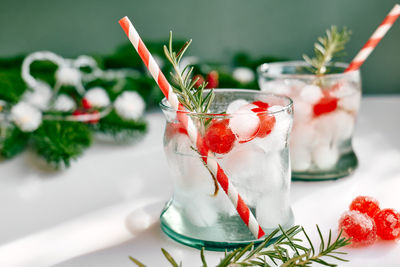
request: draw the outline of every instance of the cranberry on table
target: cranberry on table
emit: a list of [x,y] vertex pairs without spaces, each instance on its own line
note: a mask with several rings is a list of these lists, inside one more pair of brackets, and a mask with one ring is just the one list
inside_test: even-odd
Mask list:
[[351,238],[352,246],[364,246],[369,245],[374,243],[377,237],[377,229],[374,220],[365,214],[361,213],[358,211],[348,211],[343,214],[339,220],[339,231],[343,229],[343,236]]
[[378,200],[374,198],[367,196],[359,196],[354,199],[350,205],[350,210],[356,210],[362,213],[366,214],[372,218],[380,211],[379,204]]
[[400,237],[400,214],[396,211],[392,209],[383,209],[376,214],[374,218],[377,229],[377,233],[379,237],[385,240],[392,240],[396,239]]

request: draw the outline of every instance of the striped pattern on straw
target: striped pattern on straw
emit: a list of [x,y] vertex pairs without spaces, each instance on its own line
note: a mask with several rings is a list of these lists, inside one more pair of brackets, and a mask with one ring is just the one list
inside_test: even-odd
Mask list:
[[212,173],[216,178],[219,184],[227,195],[245,224],[256,238],[260,238],[266,234],[264,232],[252,213],[239,194],[236,189],[230,181],[227,176],[214,157],[212,157],[212,153],[201,147],[202,142],[201,138],[193,121],[185,114],[186,112],[185,108],[179,103],[177,96],[173,91],[171,86],[168,82],[154,59],[148,50],[134,27],[127,16],[118,21],[148,69],[150,73],[158,85],[173,109],[178,110],[177,115],[178,120],[183,124],[187,131],[192,144],[196,145],[202,157],[202,159]]
[[359,69],[364,62],[388,31],[400,15],[400,5],[396,4],[382,22],[362,48],[349,65],[345,72]]

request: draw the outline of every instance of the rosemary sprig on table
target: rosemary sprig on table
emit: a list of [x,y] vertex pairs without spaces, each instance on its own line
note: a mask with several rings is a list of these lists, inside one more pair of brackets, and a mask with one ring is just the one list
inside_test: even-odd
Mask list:
[[[310,266],[314,263],[327,266],[337,266],[336,264],[327,262],[325,258],[332,258],[339,261],[349,261],[340,257],[346,253],[337,250],[350,244],[350,240],[341,236],[342,232],[340,232],[336,239],[332,239],[332,232],[329,230],[328,240],[324,239],[317,224],[317,229],[320,239],[320,244],[318,252],[303,227],[295,226],[287,230],[285,230],[280,226],[265,238],[263,242],[256,246],[252,243],[242,248],[238,248],[230,252],[225,252],[224,256],[216,267],[257,266],[280,266],[285,267],[306,266]],[[170,264],[175,267],[182,266],[182,262],[178,264],[174,258],[163,248],[162,252]],[[203,267],[208,267],[204,253],[204,249],[202,249],[200,254]],[[304,245],[302,240],[297,237],[299,233],[303,233],[307,241],[307,246]],[[146,266],[135,258],[129,257],[137,266],[142,267]],[[275,237],[276,241],[272,241]]]
[[314,49],[315,57],[311,58],[304,54],[303,57],[306,62],[311,65],[313,73],[318,75],[325,74],[327,70],[326,66],[330,64],[333,58],[343,55],[343,51],[345,47],[345,44],[349,41],[351,33],[345,26],[340,32],[336,26],[331,26],[331,28],[326,31],[326,35],[318,38],[318,42],[314,43]]
[[190,45],[192,40],[187,41],[179,51],[180,52],[174,52],[172,49],[172,32],[170,32],[169,41],[169,45],[168,47],[164,45],[164,52],[166,57],[172,65],[175,73],[171,73],[172,79],[172,86],[174,91],[178,96],[179,102],[188,110],[192,112],[203,113],[207,113],[208,110],[214,98],[214,93],[211,89],[204,97],[204,90],[207,84],[208,83],[204,82],[196,88],[195,86],[199,79],[200,78],[192,79],[191,76],[194,68],[188,65],[181,71],[179,65],[182,58],[184,54]]

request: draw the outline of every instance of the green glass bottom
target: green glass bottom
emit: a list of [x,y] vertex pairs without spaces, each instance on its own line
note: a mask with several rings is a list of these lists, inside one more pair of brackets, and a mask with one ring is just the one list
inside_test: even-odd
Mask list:
[[341,156],[338,162],[335,167],[330,170],[318,171],[319,170],[311,171],[298,172],[292,171],[292,180],[297,181],[319,181],[334,180],[342,178],[350,175],[354,172],[358,165],[358,160],[356,154],[352,151],[348,153]]
[[[174,201],[169,201],[160,216],[160,224],[163,232],[172,239],[182,244],[199,249],[204,248],[205,250],[216,251],[221,251],[232,250],[239,247],[243,247],[251,243],[258,244],[262,242],[265,238],[255,239],[245,224],[241,220],[239,216],[226,216],[220,215],[217,224],[206,227],[201,227],[195,226],[189,222],[189,220],[183,216],[181,211],[171,204]],[[290,221],[281,226],[285,229],[288,229],[294,225],[294,218],[292,213],[290,210]],[[275,229],[264,229],[267,235]],[[280,236],[278,236],[270,241],[273,243]]]

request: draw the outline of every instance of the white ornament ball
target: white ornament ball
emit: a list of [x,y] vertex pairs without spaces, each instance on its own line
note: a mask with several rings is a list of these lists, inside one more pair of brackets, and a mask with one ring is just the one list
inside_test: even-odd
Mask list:
[[37,129],[41,123],[42,119],[42,115],[41,111],[37,108],[25,102],[20,102],[11,108],[11,115],[12,119],[14,122],[22,131],[27,132],[31,132]]
[[54,103],[54,109],[58,111],[66,112],[70,111],[75,110],[76,106],[76,104],[74,100],[70,97],[64,94],[60,94],[56,99]]
[[242,83],[248,83],[252,82],[255,78],[254,72],[250,69],[245,67],[241,67],[234,69],[233,74],[232,72],[233,78]]
[[116,109],[117,114],[123,118],[131,120],[136,120],[140,118],[143,114],[145,107],[145,103],[141,96],[138,93],[130,91],[125,91],[118,97],[114,103],[115,111]]
[[89,102],[92,107],[98,108],[102,108],[107,106],[110,104],[110,100],[108,95],[106,91],[103,88],[99,87],[94,87],[86,92],[85,97],[85,99]]
[[63,85],[75,86],[81,83],[81,72],[77,69],[72,68],[63,66],[64,67],[60,67],[56,72],[56,78],[57,82]]
[[335,144],[334,143],[331,147],[329,144],[321,144],[317,146],[313,149],[312,155],[313,161],[319,169],[325,170],[333,168],[336,164],[339,158],[339,154],[338,149],[337,149]]
[[31,90],[26,90],[28,91],[24,94],[23,101],[28,103],[42,110],[46,110],[48,107],[49,102],[52,96],[52,91],[49,85],[41,82],[39,83],[38,83],[36,87]]
[[299,97],[305,102],[312,104],[314,104],[316,103],[322,98],[323,94],[320,88],[321,87],[319,87],[315,85],[305,85],[300,91]]

